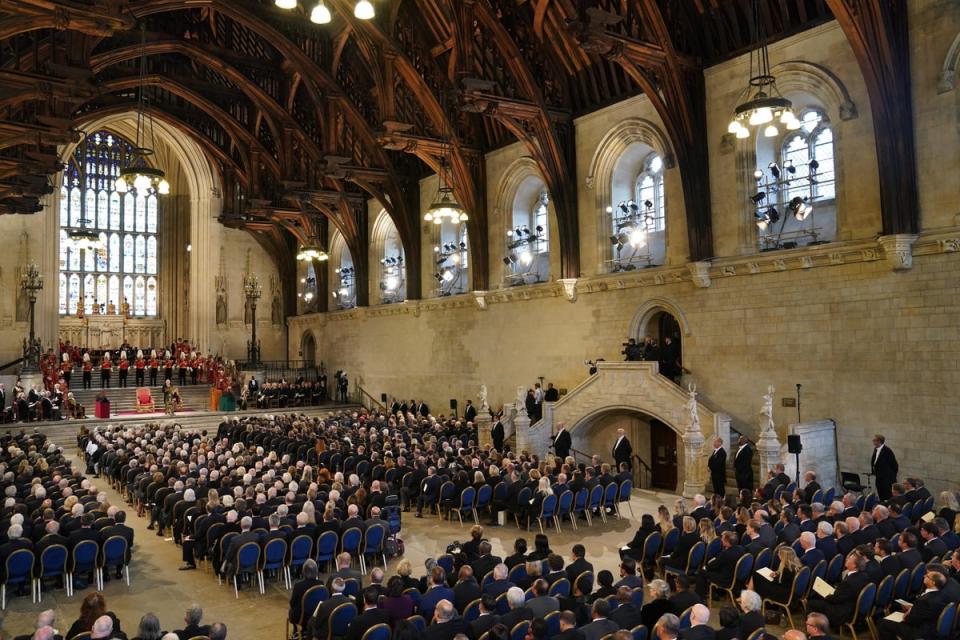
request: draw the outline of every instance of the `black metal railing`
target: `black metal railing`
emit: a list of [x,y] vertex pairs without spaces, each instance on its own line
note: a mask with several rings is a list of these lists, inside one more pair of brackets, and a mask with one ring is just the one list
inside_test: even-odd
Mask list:
[[0,371],[2,371],[19,364],[23,362],[24,358],[20,357],[12,361],[0,366]]

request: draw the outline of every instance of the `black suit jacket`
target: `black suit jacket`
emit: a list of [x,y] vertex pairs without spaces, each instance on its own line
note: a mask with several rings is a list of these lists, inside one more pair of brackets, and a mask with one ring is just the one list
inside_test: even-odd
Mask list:
[[715,449],[708,460],[708,467],[711,474],[711,478],[724,479],[726,472],[726,463],[727,455],[724,448],[720,447],[719,449]]
[[629,463],[633,450],[630,441],[625,435],[617,444],[616,441],[612,452],[614,460],[619,467],[620,463],[625,462]]
[[896,481],[899,468],[895,453],[885,444],[877,455],[877,449],[874,449],[871,458],[871,472],[876,478],[876,482],[878,486],[883,485],[888,486]]
[[[290,599],[288,618],[292,624],[299,624],[300,620],[302,599],[307,590],[315,586],[323,585],[322,581],[318,579],[302,579],[294,584]],[[189,640],[192,636],[181,636],[181,640]]]
[[570,628],[570,629],[563,631],[556,635],[552,636],[551,640],[584,640],[584,635],[579,629],[575,628]]
[[328,626],[329,620],[335,608],[340,605],[348,602],[352,603],[353,599],[342,594],[334,594],[328,599],[322,602],[316,611],[316,615],[314,619],[314,637],[319,638],[326,638],[328,635]]
[[467,605],[476,599],[481,597],[482,591],[480,586],[475,578],[463,581],[459,581],[453,588],[455,599],[454,604],[458,611],[462,614]]
[[439,624],[433,623],[429,625],[423,635],[426,640],[452,640],[457,634],[462,632],[464,628],[464,623],[463,619],[459,617],[455,618],[447,622]]
[[565,570],[566,572],[566,576],[572,588],[574,585],[576,578],[586,571],[593,571],[593,565],[584,559],[583,558],[579,558],[568,565]]
[[378,608],[374,608],[361,611],[351,622],[344,640],[360,640],[366,630],[378,624],[390,624],[390,616],[384,609]]
[[500,616],[494,613],[483,614],[468,624],[467,629],[467,635],[472,640],[477,640],[485,633],[500,621]]
[[697,625],[680,631],[679,638],[682,640],[715,640],[716,637],[716,633],[714,629],[708,625]]
[[570,434],[565,428],[564,430],[555,435],[553,445],[555,454],[560,457],[565,458],[569,455],[572,442]]
[[748,444],[742,452],[735,454],[734,460],[735,472],[738,486],[745,487],[752,487],[754,482],[752,465],[753,455],[753,449]]
[[858,596],[862,588],[870,583],[870,576],[864,571],[859,571],[852,574],[848,574],[837,587],[834,593],[825,598],[833,610],[827,613],[832,620],[848,620],[852,617]]
[[179,639],[180,640],[189,640],[192,638],[199,636],[209,636],[210,625],[190,625],[183,629],[175,632]]
[[929,562],[934,558],[944,555],[948,550],[947,546],[941,538],[935,538],[925,542],[920,550],[920,552],[924,562]]
[[931,638],[936,637],[935,631],[936,623],[943,608],[946,603],[944,595],[941,591],[934,591],[918,596],[913,606],[905,615],[903,623],[915,629],[918,633],[913,637],[922,638]]
[[729,584],[733,577],[737,562],[747,552],[745,548],[739,545],[735,545],[727,549],[724,549],[706,565],[705,572],[708,579],[718,584]]
[[620,605],[617,609],[610,613],[608,617],[619,625],[621,629],[625,629],[629,630],[642,623],[642,611],[641,607],[628,603]]

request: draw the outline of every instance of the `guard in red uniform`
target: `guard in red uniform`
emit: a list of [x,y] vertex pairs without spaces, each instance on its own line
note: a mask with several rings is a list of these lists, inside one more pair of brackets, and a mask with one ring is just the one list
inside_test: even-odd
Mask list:
[[61,371],[61,375],[66,384],[69,386],[72,374],[73,365],[71,361],[68,353],[63,353],[62,358]]
[[119,378],[118,387],[127,388],[127,380],[129,365],[129,363],[125,349],[120,355],[120,361],[118,366]]
[[89,354],[85,352],[83,355],[82,376],[83,386],[84,389],[92,389],[92,363]]
[[104,352],[101,365],[101,388],[110,388],[110,379],[112,368],[109,352]]
[[157,382],[159,363],[156,350],[152,350],[151,354],[151,358],[149,362],[150,374],[150,386],[156,386]]

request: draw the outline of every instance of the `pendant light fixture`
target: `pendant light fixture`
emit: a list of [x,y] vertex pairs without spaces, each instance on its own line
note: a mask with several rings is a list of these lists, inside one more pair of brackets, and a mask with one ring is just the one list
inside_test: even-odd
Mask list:
[[170,187],[163,170],[148,164],[148,159],[155,154],[154,121],[147,111],[146,88],[146,54],[145,50],[146,34],[146,25],[142,22],[141,29],[140,74],[138,86],[138,98],[135,145],[126,159],[125,165],[121,169],[115,183],[115,190],[120,193],[125,193],[132,189],[144,195],[151,190],[161,195],[169,194]]
[[[310,19],[313,23],[322,25],[329,24],[332,20],[332,15],[324,0],[319,0],[310,13]],[[370,20],[374,18],[376,14],[374,6],[371,0],[358,0],[354,6],[353,14],[357,18],[363,20]],[[298,0],[274,0],[275,7],[285,10],[295,10],[298,6]]]
[[[445,131],[441,143],[438,177],[439,185],[437,194],[424,216],[425,221],[431,221],[437,225],[442,225],[445,219],[452,223],[464,222],[468,221],[468,215],[463,207],[456,200],[452,183],[448,170],[452,159],[452,149],[447,142],[452,136],[452,132]],[[445,95],[441,94],[441,109],[446,114],[446,104]]]
[[751,137],[751,128],[762,131],[764,137],[776,137],[780,132],[778,125],[790,130],[797,130],[801,126],[793,111],[791,101],[783,96],[777,87],[776,80],[770,69],[768,47],[762,19],[759,0],[753,0],[753,36],[758,45],[757,49],[750,51],[750,73],[748,85],[742,93],[735,110],[735,115],[728,127],[728,132],[741,139]]

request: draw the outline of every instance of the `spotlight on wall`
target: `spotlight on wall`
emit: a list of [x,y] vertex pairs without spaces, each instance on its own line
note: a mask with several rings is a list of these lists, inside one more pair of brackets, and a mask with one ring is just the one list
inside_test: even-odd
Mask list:
[[759,191],[752,196],[751,195],[751,200],[754,204],[758,204],[763,201],[766,197],[766,192],[762,191]]
[[803,198],[797,196],[792,198],[789,204],[789,208],[795,219],[799,221],[804,221],[813,208],[805,202]]
[[776,179],[779,179],[781,175],[780,169],[776,162],[769,162],[768,169],[773,177]]
[[531,264],[533,260],[532,252],[528,251],[523,251],[519,257],[521,264],[526,266]]

